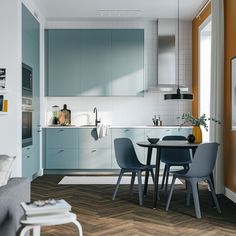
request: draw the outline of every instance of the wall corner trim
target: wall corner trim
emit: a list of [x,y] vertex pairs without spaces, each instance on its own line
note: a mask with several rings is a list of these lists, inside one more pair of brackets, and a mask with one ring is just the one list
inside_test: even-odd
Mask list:
[[235,203],[236,203],[236,193],[225,187],[225,196],[231,200]]

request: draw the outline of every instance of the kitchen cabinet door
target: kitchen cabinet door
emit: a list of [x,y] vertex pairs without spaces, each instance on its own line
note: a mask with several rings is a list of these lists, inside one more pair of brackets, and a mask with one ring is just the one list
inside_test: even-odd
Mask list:
[[106,169],[111,169],[111,149],[105,148],[85,148],[81,149],[78,149],[78,159],[77,157],[78,163],[78,169],[101,169],[99,170]]
[[95,128],[80,128],[82,129],[77,129],[78,141],[77,147],[78,149],[78,168],[81,169],[111,169],[111,137],[110,130],[108,131],[108,135],[102,138],[98,139],[97,137],[97,133]]
[[139,142],[144,141],[144,129],[134,128],[121,128],[115,129],[117,128],[113,129],[112,130],[112,169],[120,169],[120,168],[117,163],[115,154],[114,145],[114,140],[117,138],[128,138],[133,142],[134,148],[136,152],[137,156],[141,163],[145,163],[145,155],[144,148],[137,145],[136,143]]
[[46,151],[46,159],[45,163],[46,169],[76,169],[78,168],[77,151],[76,149],[62,148],[47,148]]
[[76,130],[78,139],[77,147],[78,149],[89,148],[111,148],[111,137],[110,128],[107,136],[98,139],[97,134],[96,128],[81,128]]
[[70,128],[51,128],[47,129],[46,130],[46,137],[45,144],[47,148],[57,148],[61,149],[72,148],[76,149],[77,147],[77,138],[76,129]]
[[141,29],[116,29],[112,31],[112,85],[112,96],[143,96],[144,88],[144,31]]
[[33,146],[31,145],[32,146],[28,146],[22,149],[22,176],[25,177],[30,178],[28,179],[32,180],[32,176],[34,173],[34,162],[35,162],[33,154]]
[[126,30],[90,29],[51,29],[45,31],[46,59],[46,92],[47,96],[143,96],[144,86],[143,64],[144,60],[144,35],[143,30],[138,29]]
[[79,41],[79,45],[81,52],[80,54],[81,58],[80,62],[81,76],[80,78],[81,82],[81,87],[80,96],[111,96],[111,35],[111,30],[91,29],[82,29]]
[[39,79],[40,71],[39,73],[40,67],[40,49],[39,45],[40,45],[39,41],[40,37],[39,28],[39,24],[35,19],[34,24],[34,32],[33,49],[32,54],[33,52],[33,80],[32,78],[33,86],[33,106],[32,127],[33,143],[34,147],[33,154],[35,159],[34,168],[34,173],[38,172],[40,168],[40,136],[41,132],[40,119],[40,96],[40,77]]
[[47,81],[47,96],[79,96],[81,92],[81,50],[80,43],[81,31],[77,30],[65,29],[52,29],[46,31],[46,48],[47,74],[46,73]]

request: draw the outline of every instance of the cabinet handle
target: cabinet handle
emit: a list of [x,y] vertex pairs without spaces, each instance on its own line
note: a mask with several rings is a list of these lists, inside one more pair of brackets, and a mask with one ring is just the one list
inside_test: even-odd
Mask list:
[[27,148],[27,150],[30,150],[30,148]]
[[60,153],[65,151],[63,150],[62,148],[59,152]]
[[25,156],[28,158],[30,158],[30,156]]
[[128,132],[129,130],[130,129],[125,129],[125,132]]
[[62,132],[65,130],[63,129],[58,130],[61,132]]
[[166,132],[169,132],[170,130],[171,129],[167,129]]
[[90,151],[93,153],[97,151],[95,150]]
[[41,132],[41,130],[36,131],[39,132]]
[[41,125],[37,125],[37,127],[41,127]]

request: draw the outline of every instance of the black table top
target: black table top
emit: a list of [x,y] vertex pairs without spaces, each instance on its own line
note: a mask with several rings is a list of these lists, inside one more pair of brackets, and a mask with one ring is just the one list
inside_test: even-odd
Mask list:
[[152,144],[147,141],[139,142],[137,142],[137,146],[138,145],[142,147],[146,147],[159,148],[197,148],[199,144],[194,143],[190,143],[187,141],[171,141],[168,140],[164,141],[159,141],[155,144]]

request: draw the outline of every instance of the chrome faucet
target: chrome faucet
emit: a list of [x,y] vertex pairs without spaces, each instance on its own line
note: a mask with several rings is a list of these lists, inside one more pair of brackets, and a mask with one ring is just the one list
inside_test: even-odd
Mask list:
[[98,123],[102,122],[98,120],[97,117],[97,108],[95,106],[93,111],[95,114],[95,126],[99,125],[98,124]]

